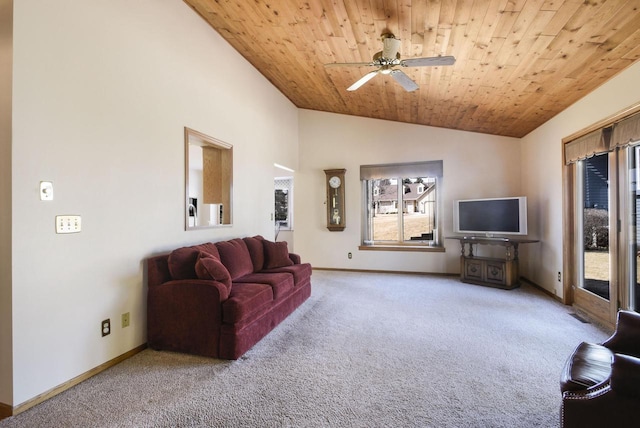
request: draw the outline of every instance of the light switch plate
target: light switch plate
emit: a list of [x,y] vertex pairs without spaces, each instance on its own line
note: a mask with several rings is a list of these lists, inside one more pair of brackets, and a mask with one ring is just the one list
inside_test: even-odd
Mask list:
[[77,233],[81,232],[81,216],[77,215],[61,215],[56,217],[56,233],[60,234]]

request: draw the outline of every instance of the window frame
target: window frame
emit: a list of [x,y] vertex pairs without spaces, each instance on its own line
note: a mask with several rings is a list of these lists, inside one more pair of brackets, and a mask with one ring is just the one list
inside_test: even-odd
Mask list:
[[[441,234],[442,228],[442,211],[441,206],[442,202],[443,161],[431,161],[375,165],[361,165],[361,184],[362,188],[361,209],[362,222],[361,241],[360,250],[403,251],[435,251],[440,252],[445,251]],[[396,213],[398,224],[398,239],[389,241],[375,241],[372,236],[374,203],[375,189],[372,183],[376,180],[384,179],[389,180],[395,180],[398,187],[394,206],[404,207],[404,190],[406,178],[415,179],[419,178],[433,180],[435,186],[433,190],[435,199],[433,210],[434,215],[433,240],[404,240],[404,209],[398,209]],[[425,189],[420,195],[424,194]]]
[[[630,276],[630,265],[637,255],[632,243],[636,237],[628,213],[630,183],[624,178],[628,176],[629,148],[640,141],[640,103],[562,139],[563,167],[563,265],[562,303],[572,305],[605,325],[614,325],[619,308],[639,311],[632,306],[629,290],[638,280]],[[581,177],[584,175],[582,160],[605,152],[609,152],[609,187],[609,227],[610,291],[609,300],[584,290],[581,284],[584,267],[582,253],[585,241],[575,231],[583,231],[583,215],[584,205],[582,197],[584,191]]]

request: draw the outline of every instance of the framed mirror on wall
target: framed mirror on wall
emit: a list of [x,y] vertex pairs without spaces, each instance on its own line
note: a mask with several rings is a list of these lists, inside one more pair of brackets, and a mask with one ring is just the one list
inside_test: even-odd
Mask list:
[[214,227],[228,226],[232,224],[232,189],[233,167],[233,149],[232,145],[189,128],[185,127],[185,230]]

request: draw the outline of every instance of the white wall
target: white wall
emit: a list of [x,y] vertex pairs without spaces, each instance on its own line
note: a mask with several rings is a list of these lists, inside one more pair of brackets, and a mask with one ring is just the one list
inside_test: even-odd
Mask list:
[[[295,233],[296,251],[316,267],[376,270],[396,270],[420,272],[459,273],[460,247],[458,241],[445,240],[446,253],[371,251],[358,251],[361,240],[361,186],[359,178],[360,165],[433,160],[443,160],[444,175],[441,196],[444,236],[452,234],[452,205],[456,198],[516,196],[520,194],[520,146],[519,139],[466,132],[305,110],[300,110],[300,168],[296,175],[296,228]],[[342,232],[331,232],[326,229],[326,197],[324,169],[346,168],[346,229]],[[347,258],[348,251],[354,255],[351,260]]]
[[11,317],[12,313],[11,270],[12,261],[11,251],[11,147],[12,93],[11,89],[12,77],[12,0],[0,0],[0,403],[10,403],[12,395],[12,337],[11,330],[12,322]]
[[[298,116],[296,108],[182,1],[172,0],[54,1],[21,0],[14,5],[13,124],[13,288],[13,394],[7,386],[4,372],[0,398],[16,406],[147,341],[143,258],[187,244],[258,234],[273,237],[273,163],[297,167]],[[184,231],[184,125],[234,145],[234,226],[217,229]],[[60,214],[82,214],[83,232],[71,235],[54,234],[54,217]],[[39,201],[39,181],[53,181],[55,201]],[[100,320],[111,318],[113,333],[105,338],[100,337]],[[119,327],[121,313],[131,312],[131,327],[123,329]],[[2,364],[10,352],[3,349]],[[0,332],[3,347],[7,338]],[[1,302],[3,315],[7,305]]]
[[529,199],[534,221],[529,222],[530,232],[540,237],[542,243],[524,248],[521,266],[523,275],[537,284],[561,297],[562,293],[562,283],[557,281],[557,272],[562,270],[563,261],[562,196],[562,138],[566,137],[614,114],[640,101],[640,63],[637,63],[602,86],[523,138],[521,159],[523,191]]

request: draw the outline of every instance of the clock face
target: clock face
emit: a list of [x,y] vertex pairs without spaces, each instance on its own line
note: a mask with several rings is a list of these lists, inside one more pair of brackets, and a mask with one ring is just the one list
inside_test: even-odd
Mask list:
[[341,185],[341,181],[339,177],[335,176],[334,176],[329,179],[329,185],[333,188],[337,188]]

